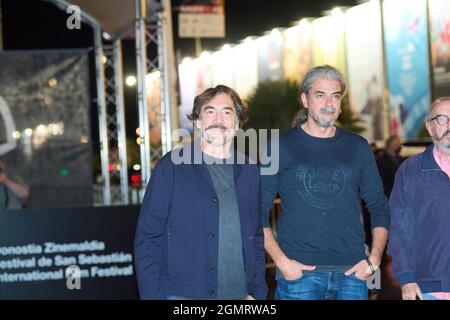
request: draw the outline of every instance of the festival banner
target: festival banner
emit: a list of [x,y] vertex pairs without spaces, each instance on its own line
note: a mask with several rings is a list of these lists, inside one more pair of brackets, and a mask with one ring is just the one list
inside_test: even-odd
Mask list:
[[313,62],[315,66],[327,64],[331,65],[339,69],[345,77],[347,72],[346,69],[345,41],[345,21],[343,12],[339,9],[334,9],[331,15],[315,19],[313,22]]
[[303,19],[296,26],[286,29],[283,33],[284,38],[283,59],[284,78],[293,81],[300,82],[304,75],[312,67],[312,27],[310,21]]
[[354,115],[360,117],[364,123],[365,131],[363,134],[369,141],[384,140],[386,133],[384,125],[385,114],[383,104],[383,97],[384,85],[382,41],[381,9],[379,1],[371,1],[348,9],[345,14],[346,28],[347,61],[348,71],[348,82],[349,86],[348,90],[350,107]]
[[447,96],[450,94],[450,0],[429,0],[430,26],[430,38],[431,58],[433,71],[434,93],[434,97]]
[[282,62],[283,56],[283,39],[282,35],[280,31],[275,29],[268,35],[266,35],[257,39],[258,53],[258,82],[273,81],[277,81],[282,80],[283,76],[283,66]]
[[234,84],[234,88],[244,100],[245,98],[253,92],[257,86],[258,82],[258,71],[257,56],[258,54],[256,41],[252,39],[246,39],[243,43],[234,47],[233,52],[233,66]]
[[428,36],[427,27],[427,5],[426,0],[409,1],[405,0],[384,0],[383,6],[385,49],[389,95],[391,129],[391,133],[400,135],[405,139],[415,139],[423,127],[423,119],[429,107],[430,101]]

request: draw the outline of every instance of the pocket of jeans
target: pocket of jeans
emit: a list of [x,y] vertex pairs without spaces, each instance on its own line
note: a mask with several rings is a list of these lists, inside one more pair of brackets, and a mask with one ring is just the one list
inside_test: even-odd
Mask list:
[[356,280],[362,282],[367,282],[367,280],[365,280],[358,278],[354,273],[349,276],[347,277],[353,278],[351,279]]
[[283,280],[288,283],[296,283],[300,281],[303,277],[303,275],[298,278],[290,280],[287,279],[283,276],[285,275],[282,275]]

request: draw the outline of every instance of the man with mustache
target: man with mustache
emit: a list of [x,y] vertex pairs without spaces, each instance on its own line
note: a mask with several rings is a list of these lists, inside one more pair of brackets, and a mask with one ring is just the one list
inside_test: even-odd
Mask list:
[[391,233],[389,241],[389,251],[393,259],[393,271],[401,286],[403,300],[410,300],[421,299],[432,300],[443,299],[450,300],[450,149],[450,97],[437,98],[433,103],[425,119],[426,127],[433,141],[432,145],[428,146],[424,152],[408,159],[402,164],[397,172],[393,189],[390,199],[391,217]]
[[[341,102],[345,89],[345,83],[342,75],[336,68],[326,65],[313,68],[306,75],[300,87],[300,96],[304,109],[297,125],[279,136],[279,170],[277,174],[262,176],[262,212],[266,249],[276,264],[277,284],[275,299],[322,300],[363,300],[368,298],[367,279],[378,270],[388,234],[389,210],[373,154],[368,143],[364,138],[336,126],[336,121],[341,111]],[[365,249],[365,238],[360,197],[364,200],[371,215],[373,240],[368,256]],[[282,213],[277,223],[277,240],[270,227],[269,216],[274,198],[278,193],[281,198]]]
[[238,94],[229,87],[219,85],[203,92],[195,98],[192,114],[187,117],[194,122],[194,141],[170,152],[160,159],[152,174],[141,208],[135,239],[135,262],[139,291],[142,299],[168,299],[172,300],[197,299],[219,299],[224,300],[265,299],[267,292],[265,277],[265,259],[264,242],[260,217],[260,185],[259,168],[246,157],[231,147],[236,132],[247,119],[247,112]]

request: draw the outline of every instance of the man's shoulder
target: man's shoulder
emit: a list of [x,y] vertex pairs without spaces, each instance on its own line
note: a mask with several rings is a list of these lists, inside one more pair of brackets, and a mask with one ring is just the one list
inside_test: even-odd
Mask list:
[[201,151],[198,145],[196,145],[193,141],[191,142],[180,144],[176,146],[165,154],[158,160],[158,164],[162,166],[175,166],[183,164],[195,164],[202,158]]
[[402,172],[405,171],[416,171],[420,170],[421,164],[423,157],[424,153],[423,152],[416,155],[410,157],[404,160],[400,166],[398,170]]
[[296,127],[292,128],[291,128],[284,131],[277,136],[272,137],[272,139],[277,138],[281,147],[288,145],[291,145],[291,142],[298,139],[298,128]]
[[172,157],[173,152],[177,152],[178,150],[178,148],[167,152],[158,160],[157,165],[160,166],[166,166],[171,165],[173,164]]
[[354,144],[354,143],[366,146],[368,143],[367,139],[360,135],[356,133],[340,127],[339,128],[341,136],[344,140],[347,140]]
[[294,128],[290,128],[284,131],[279,135],[280,139],[288,139],[292,138],[296,134],[299,129],[296,127],[292,127]]
[[369,155],[373,155],[373,153],[368,142],[366,138],[358,134],[345,129],[339,127],[339,131],[340,137],[335,141],[342,147],[346,150],[352,150],[356,153],[353,155],[359,155],[366,159]]

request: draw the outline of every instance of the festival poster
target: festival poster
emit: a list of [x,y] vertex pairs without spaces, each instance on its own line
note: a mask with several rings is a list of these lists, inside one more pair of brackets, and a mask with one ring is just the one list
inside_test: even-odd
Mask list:
[[433,71],[434,88],[433,92],[435,97],[444,96],[448,96],[450,92],[450,0],[429,0],[430,36],[431,59]]
[[370,141],[383,140],[388,132],[385,131],[384,121],[385,117],[383,100],[384,84],[382,41],[381,9],[379,1],[372,1],[350,8],[345,12],[346,30],[347,62],[348,72],[348,90],[350,106],[353,113],[361,119],[366,130],[361,134]]
[[283,33],[284,38],[283,61],[284,78],[293,81],[300,82],[306,73],[312,66],[312,27],[310,22],[306,19],[302,19],[299,24],[287,29]]
[[186,116],[192,112],[192,108],[194,99],[197,93],[197,62],[195,59],[185,58],[179,66],[178,68],[179,72],[180,98],[181,102],[179,118],[180,120],[180,127],[185,129],[192,130],[192,125]]
[[383,14],[386,64],[389,95],[389,106],[391,133],[399,135],[405,139],[416,139],[423,126],[423,120],[430,104],[430,79],[427,22],[427,5],[426,0],[409,1],[405,0],[384,0],[383,5]]
[[222,49],[211,54],[212,73],[212,77],[213,87],[220,84],[225,85],[230,87],[234,87],[233,72],[233,48],[228,45],[224,45]]
[[344,13],[339,9],[333,10],[331,15],[315,19],[313,22],[313,62],[315,66],[320,65],[329,64],[339,69],[345,77],[347,73],[346,66],[345,37],[345,24]]
[[258,69],[257,58],[257,45],[255,40],[251,39],[247,39],[243,43],[238,45],[234,47],[233,55],[234,57],[233,62],[234,88],[239,94],[242,99],[247,97],[252,94],[257,86],[258,82],[257,67]]
[[283,79],[283,66],[282,62],[283,56],[283,39],[282,35],[280,31],[275,29],[269,34],[264,36],[257,39],[258,55],[258,82],[273,81],[279,81]]

